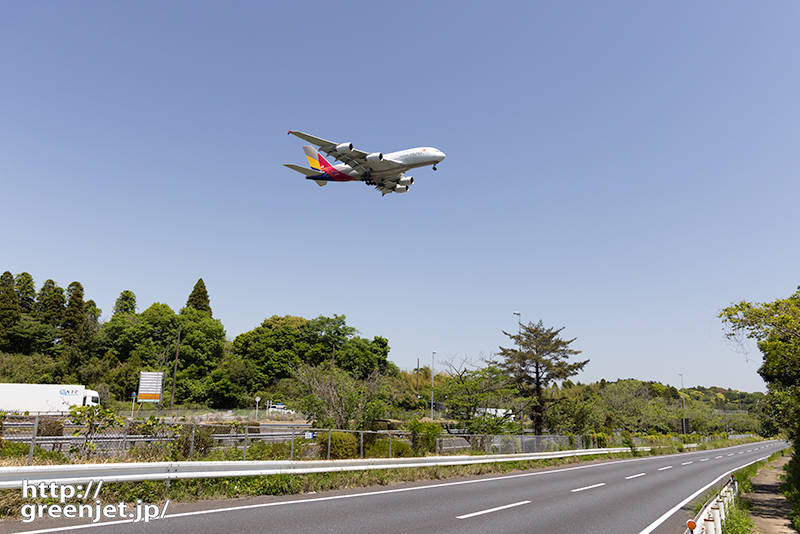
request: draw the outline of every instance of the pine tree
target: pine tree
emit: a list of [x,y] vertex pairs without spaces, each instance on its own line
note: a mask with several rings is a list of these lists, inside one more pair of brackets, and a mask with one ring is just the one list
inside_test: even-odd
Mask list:
[[186,306],[187,307],[208,313],[209,317],[213,317],[208,294],[206,287],[202,278],[200,278],[195,285],[187,301]]

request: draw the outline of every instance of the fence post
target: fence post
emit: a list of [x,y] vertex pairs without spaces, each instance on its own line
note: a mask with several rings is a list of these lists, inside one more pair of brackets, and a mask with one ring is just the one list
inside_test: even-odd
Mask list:
[[246,424],[245,426],[244,445],[243,450],[244,448],[243,455],[243,461],[246,461],[247,448],[248,444],[248,428],[249,428]]
[[332,431],[333,430],[329,429],[328,434],[328,442],[327,459],[330,460],[331,458],[331,435]]
[[392,458],[392,435],[390,431],[389,436],[389,458]]
[[294,452],[295,438],[295,428],[291,426],[291,435],[290,456],[290,461],[293,461]]
[[35,419],[29,451],[28,460],[28,465],[32,465],[33,456],[34,452],[36,437],[37,437],[39,418],[38,412]]
[[194,446],[195,434],[196,426],[196,422],[195,422],[193,423],[192,424],[192,429],[190,443],[189,459],[192,460],[193,458]]
[[127,440],[129,428],[130,420],[126,419],[124,429],[123,441],[122,446],[122,455],[124,456],[126,451],[127,445]]
[[363,459],[364,457],[364,432],[362,429],[360,432],[360,458]]

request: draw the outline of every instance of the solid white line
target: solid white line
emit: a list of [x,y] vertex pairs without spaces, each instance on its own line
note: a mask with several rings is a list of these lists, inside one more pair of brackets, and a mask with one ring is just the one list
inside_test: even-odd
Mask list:
[[730,470],[724,473],[703,487],[697,490],[664,514],[638,534],[649,534],[668,519],[672,515],[716,483],[737,470],[769,457],[767,456],[753,460],[753,461]]
[[531,501],[526,500],[520,502],[506,505],[490,509],[472,513],[460,516],[457,516],[457,519],[465,519],[498,511],[530,503]]
[[584,487],[571,490],[571,492],[578,492],[603,486],[607,485],[604,483],[600,483],[593,485]]
[[664,466],[666,467],[659,468],[658,471],[662,471],[667,470],[673,468],[673,466]]
[[646,473],[640,473],[638,474],[637,474],[625,477],[626,480],[628,480],[636,478],[643,476],[645,476]]

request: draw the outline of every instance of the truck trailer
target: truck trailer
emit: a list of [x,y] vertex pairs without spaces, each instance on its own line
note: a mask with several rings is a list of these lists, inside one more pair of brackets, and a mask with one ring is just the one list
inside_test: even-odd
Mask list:
[[82,385],[0,383],[0,411],[8,413],[20,413],[57,415],[68,413],[72,406],[95,406],[99,404],[99,393]]

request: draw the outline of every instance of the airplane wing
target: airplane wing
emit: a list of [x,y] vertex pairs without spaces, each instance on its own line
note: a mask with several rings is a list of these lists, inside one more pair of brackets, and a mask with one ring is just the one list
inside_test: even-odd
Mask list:
[[319,151],[323,152],[328,156],[347,165],[363,174],[373,172],[377,172],[390,169],[394,167],[397,163],[382,157],[378,160],[368,162],[366,157],[371,154],[366,152],[352,148],[352,143],[337,143],[310,135],[299,131],[289,131],[288,133],[293,135],[307,142],[319,147]]

